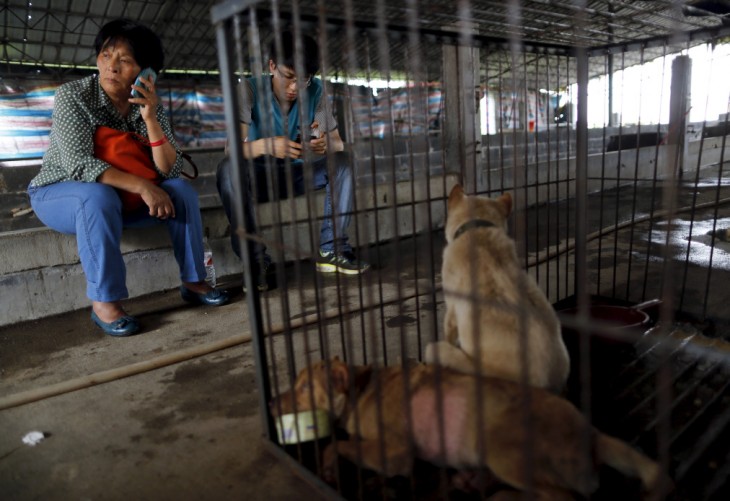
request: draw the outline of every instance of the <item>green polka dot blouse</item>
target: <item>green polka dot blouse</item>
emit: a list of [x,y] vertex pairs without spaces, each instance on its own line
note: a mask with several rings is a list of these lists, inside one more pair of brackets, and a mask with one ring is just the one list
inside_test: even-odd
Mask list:
[[[102,125],[126,132],[134,132],[148,138],[146,125],[140,113],[139,106],[133,104],[127,117],[121,116],[99,84],[98,75],[93,75],[60,86],[55,93],[49,149],[44,154],[41,169],[36,177],[31,181],[31,185],[38,187],[64,181],[96,182],[101,173],[111,166],[107,163],[94,157],[93,135],[97,127]],[[177,159],[168,175],[158,172],[163,179],[179,178],[183,164],[182,153],[175,141],[169,121],[162,106],[158,104],[156,114],[165,136],[177,151]]]

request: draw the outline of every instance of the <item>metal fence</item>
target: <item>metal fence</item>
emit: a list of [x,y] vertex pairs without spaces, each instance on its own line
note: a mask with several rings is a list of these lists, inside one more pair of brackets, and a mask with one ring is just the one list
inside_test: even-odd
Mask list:
[[[633,14],[608,10],[605,2],[551,2],[554,12],[548,15],[542,2],[457,2],[410,2],[318,2],[316,6],[270,2],[223,2],[214,9],[238,218],[243,222],[248,181],[255,178],[253,162],[244,159],[238,111],[241,79],[269,75],[267,45],[274,39],[280,52],[281,32],[292,29],[296,40],[295,72],[304,75],[302,34],[311,34],[319,43],[326,112],[337,117],[356,184],[349,236],[359,258],[373,264],[365,274],[317,274],[319,230],[324,216],[324,193],[308,188],[302,196],[282,198],[273,193],[270,201],[256,205],[255,225],[231,229],[240,236],[263,419],[271,448],[327,495],[352,499],[439,499],[461,494],[484,499],[517,487],[486,459],[492,449],[499,456],[519,455],[525,480],[520,488],[537,496],[545,476],[540,459],[545,444],[562,447],[534,423],[544,417],[525,400],[526,421],[511,424],[530,439],[510,446],[490,442],[490,435],[474,430],[479,466],[448,463],[446,450],[453,437],[465,431],[453,426],[448,371],[437,371],[434,392],[448,401],[434,413],[442,449],[439,461],[423,459],[422,428],[427,417],[404,405],[408,454],[420,458],[406,476],[385,476],[362,449],[334,463],[327,456],[333,445],[341,454],[354,433],[335,419],[333,432],[316,439],[289,444],[277,431],[281,401],[271,400],[295,386],[298,373],[322,360],[342,359],[353,370],[371,366],[376,382],[393,367],[405,374],[424,360],[427,344],[443,339],[446,304],[459,296],[442,285],[448,193],[458,183],[469,193],[492,198],[509,191],[514,201],[508,223],[519,263],[557,310],[572,367],[559,402],[570,402],[593,428],[620,439],[653,459],[675,484],[657,482],[656,495],[673,499],[725,499],[730,493],[727,441],[730,436],[730,356],[726,288],[730,232],[725,157],[727,116],[709,116],[709,107],[693,97],[690,48],[706,43],[716,71],[705,75],[709,88],[722,89],[722,63],[716,43],[727,29],[678,24],[644,2],[633,2]],[[599,499],[640,498],[641,486],[610,469],[594,471],[600,483],[581,492]],[[247,242],[265,243],[274,261],[276,288],[259,293]],[[389,391],[379,385],[374,396],[381,457],[389,457]],[[338,389],[331,379],[322,390],[307,386],[298,405],[323,407],[332,417]],[[477,275],[490,249],[475,248],[463,265]],[[589,471],[597,454],[587,437],[577,461]],[[351,382],[344,407],[358,417],[357,386]],[[534,34],[542,15],[563,28]],[[493,307],[488,298],[466,295],[476,311]],[[304,180],[309,187],[313,158],[305,147]],[[402,399],[413,401],[422,387],[406,384]],[[527,325],[516,322],[514,336],[528,342]],[[490,384],[477,385],[479,398],[489,403]],[[654,99],[658,103],[658,118],[642,107]],[[291,188],[292,161],[281,172]],[[522,379],[514,391],[522,398],[529,394]],[[304,101],[306,86],[299,80],[297,99]],[[704,109],[699,120],[691,120],[690,110]],[[627,75],[638,69],[638,88]],[[387,89],[387,83],[402,82],[399,90]],[[278,183],[272,167],[268,182]]]

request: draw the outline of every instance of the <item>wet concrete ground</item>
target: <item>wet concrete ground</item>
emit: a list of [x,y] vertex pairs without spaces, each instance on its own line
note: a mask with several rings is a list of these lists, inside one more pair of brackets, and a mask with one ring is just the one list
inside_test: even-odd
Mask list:
[[[710,322],[717,334],[730,339],[730,313],[725,306],[730,299],[723,284],[730,276],[730,172],[726,169],[711,168],[703,170],[701,177],[688,173],[674,185],[660,182],[640,181],[617,189],[607,180],[605,192],[590,194],[585,205],[587,246],[586,267],[589,282],[588,293],[638,303],[654,298],[666,297],[667,290],[672,291],[673,309],[691,317],[698,323]],[[557,247],[572,245],[576,238],[575,214],[576,204],[573,199],[527,209],[525,238],[517,242],[528,263],[549,254]],[[564,298],[568,277],[566,272],[572,264],[564,257],[559,259],[553,283],[546,286],[555,300]],[[671,221],[668,214],[675,215]]]

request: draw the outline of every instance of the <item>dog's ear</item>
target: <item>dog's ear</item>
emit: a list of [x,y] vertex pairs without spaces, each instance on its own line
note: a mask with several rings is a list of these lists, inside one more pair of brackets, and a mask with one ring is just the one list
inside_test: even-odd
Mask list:
[[346,364],[336,358],[332,360],[330,371],[330,380],[333,390],[340,392],[346,392],[349,384],[349,370]]
[[460,184],[456,184],[451,190],[449,196],[447,206],[449,209],[462,200],[465,196],[463,188]]
[[498,207],[500,211],[505,218],[509,216],[512,210],[513,202],[512,196],[508,191],[496,199],[498,203]]

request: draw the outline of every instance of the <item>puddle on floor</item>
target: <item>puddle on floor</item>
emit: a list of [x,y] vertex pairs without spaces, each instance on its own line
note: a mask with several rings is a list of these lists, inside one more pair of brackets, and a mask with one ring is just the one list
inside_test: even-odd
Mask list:
[[[716,221],[711,220],[695,221],[675,219],[670,222],[663,222],[655,224],[651,236],[651,242],[669,245],[672,253],[671,258],[680,261],[686,261],[701,267],[707,267],[711,265],[713,269],[719,269],[730,270],[730,218],[723,218]],[[660,259],[664,256],[654,255],[652,259]],[[644,241],[648,240],[648,235],[644,235]]]

